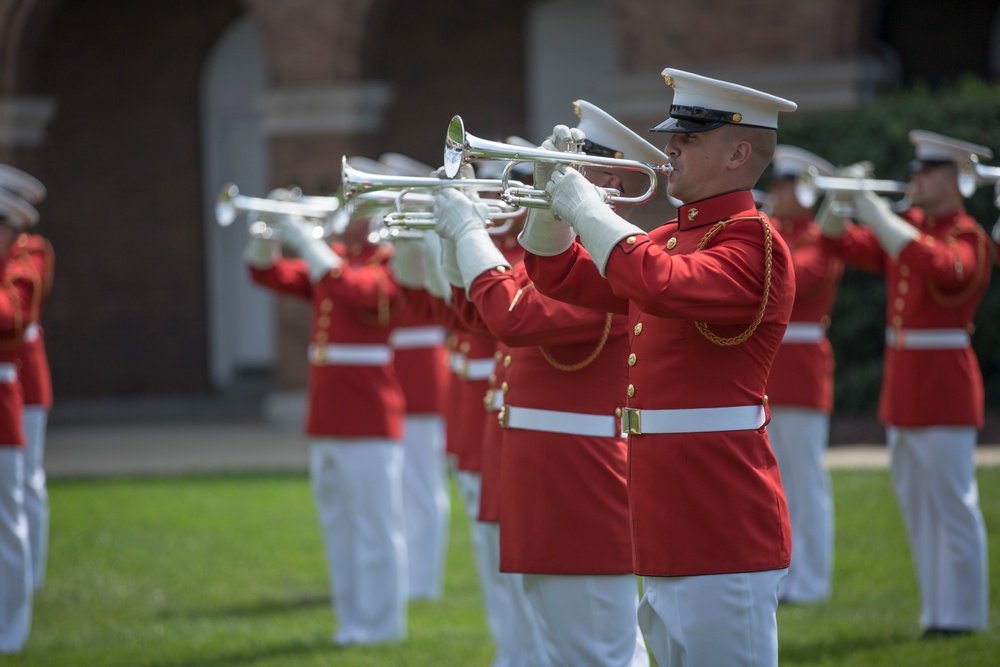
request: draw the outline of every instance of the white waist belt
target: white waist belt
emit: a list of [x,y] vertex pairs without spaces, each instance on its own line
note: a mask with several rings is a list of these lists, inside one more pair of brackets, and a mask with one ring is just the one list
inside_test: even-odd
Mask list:
[[17,369],[14,363],[0,363],[0,383],[9,384],[16,382],[18,377]]
[[885,334],[886,345],[891,348],[915,350],[920,349],[962,349],[970,346],[970,337],[968,331],[964,329],[899,329],[887,328]]
[[452,353],[450,360],[450,367],[452,372],[463,380],[487,380],[493,372],[495,367],[495,362],[492,357],[483,359],[470,359],[459,353]]
[[441,327],[435,326],[424,326],[420,327],[408,327],[398,328],[392,331],[389,338],[389,345],[395,349],[409,349],[432,348],[443,345],[446,338],[445,330]]
[[792,344],[815,343],[821,342],[825,337],[825,329],[820,323],[789,323],[787,327],[781,342],[783,344]]
[[618,422],[614,416],[575,413],[527,408],[505,405],[500,414],[500,420],[505,428],[521,429],[583,436],[602,437],[618,437],[620,433]]
[[759,429],[766,422],[766,413],[763,405],[686,409],[667,409],[653,410],[629,408],[622,408],[622,430],[630,435],[715,432]]
[[351,344],[334,344],[322,345],[310,344],[308,350],[308,359],[310,363],[317,365],[379,366],[387,365],[393,361],[393,352],[391,348],[385,345]]
[[23,340],[26,342],[33,342],[37,340],[40,336],[40,329],[37,323],[33,322],[25,329],[23,336]]
[[484,406],[487,412],[499,412],[504,404],[504,393],[499,389],[488,389],[484,397]]

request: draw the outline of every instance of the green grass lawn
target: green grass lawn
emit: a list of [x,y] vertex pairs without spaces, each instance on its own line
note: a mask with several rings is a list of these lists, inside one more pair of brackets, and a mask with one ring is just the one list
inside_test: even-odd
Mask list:
[[[438,666],[488,666],[493,652],[482,609],[466,519],[455,497],[445,595],[442,600],[411,603],[409,640],[392,646],[337,648],[331,644],[334,626],[321,543],[306,476],[252,476],[56,481],[50,484],[52,519],[49,579],[36,599],[31,638],[23,655],[0,657],[0,665],[116,667]],[[779,609],[781,665],[823,666],[1000,665],[1000,590],[991,581],[992,621],[989,632],[958,640],[918,641],[917,594],[910,558],[887,472],[835,470],[837,535],[835,595],[828,603]],[[990,560],[994,583],[1000,574],[1000,468],[980,468],[979,477],[982,505],[991,536]]]

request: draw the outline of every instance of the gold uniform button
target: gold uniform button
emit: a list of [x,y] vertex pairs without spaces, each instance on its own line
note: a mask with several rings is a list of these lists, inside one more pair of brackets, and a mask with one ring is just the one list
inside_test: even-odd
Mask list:
[[463,342],[459,345],[459,352],[463,354],[467,354],[471,348],[471,344],[467,341]]
[[905,280],[900,280],[897,287],[899,294],[907,294],[908,290],[908,282]]
[[636,238],[633,234],[633,236],[628,236],[626,239],[626,243],[630,245],[632,245],[636,243]]
[[502,360],[503,356],[503,352],[499,350],[497,350],[494,355],[494,362],[498,363]]
[[637,358],[635,354],[631,353],[628,358],[628,364],[629,366],[633,366],[636,364]]
[[330,319],[328,315],[321,315],[318,319],[318,325],[323,328],[328,328],[330,324]]
[[831,322],[831,318],[827,315],[823,315],[820,320],[821,326],[825,329],[829,329]]
[[509,368],[511,366],[512,360],[510,355],[508,355],[504,357],[503,364],[505,368]]
[[623,412],[621,407],[617,407],[615,410],[615,416],[617,417],[621,417]]
[[499,265],[496,267],[496,271],[502,274],[507,272],[507,267],[503,265]]
[[316,342],[324,346],[328,341],[328,333],[325,331],[318,331],[315,336]]
[[769,400],[767,395],[764,395],[762,399],[762,401],[763,405],[767,405]]
[[899,266],[899,271],[901,276],[905,277],[909,276],[910,270],[908,266],[904,264]]
[[903,322],[903,318],[899,315],[894,315],[892,319],[892,323],[893,327],[898,328],[902,328]]
[[509,386],[508,384],[506,381],[502,382],[500,388],[502,393],[505,395],[509,392]]
[[897,297],[894,302],[894,308],[898,311],[904,310],[905,306],[905,300],[901,297]]
[[641,323],[637,323],[634,328],[634,335],[638,336],[642,332],[643,328],[643,324]]
[[339,265],[330,269],[329,274],[330,278],[341,278],[343,271]]
[[498,379],[495,373],[491,373],[491,374],[488,379],[488,384],[491,388],[495,386]]
[[629,384],[627,389],[627,393],[629,397],[634,397],[635,393],[635,389],[633,384]]
[[321,310],[323,313],[327,313],[331,312],[333,305],[331,300],[326,299],[321,302]]
[[676,237],[671,237],[667,242],[666,247],[668,250],[672,249],[676,246],[677,242],[677,241]]

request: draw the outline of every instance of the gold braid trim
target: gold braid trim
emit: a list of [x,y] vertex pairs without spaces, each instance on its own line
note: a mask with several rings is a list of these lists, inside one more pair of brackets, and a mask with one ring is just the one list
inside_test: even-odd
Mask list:
[[607,312],[602,335],[595,349],[588,357],[581,361],[571,365],[563,364],[554,359],[545,349],[543,345],[538,347],[544,359],[554,368],[560,371],[569,372],[574,372],[582,369],[591,364],[599,355],[607,343],[612,328],[613,314]]
[[707,323],[695,322],[695,326],[703,336],[713,343],[720,346],[734,346],[742,343],[751,337],[762,320],[768,303],[771,282],[772,264],[772,235],[770,225],[764,216],[749,216],[729,219],[718,222],[703,238],[697,246],[696,251],[703,250],[714,237],[733,222],[749,220],[757,220],[763,227],[765,239],[765,272],[762,299],[760,308],[754,320],[745,331],[738,335],[730,338],[721,338],[709,330]]
[[[973,232],[977,239],[976,252],[976,261],[975,274],[967,287],[957,294],[949,296],[941,293],[930,281],[926,281],[926,287],[929,295],[933,301],[944,307],[957,307],[972,297],[980,285],[985,269],[987,244],[985,238],[985,233],[977,227]],[[955,248],[955,239],[958,233],[957,229],[953,228],[945,238],[945,242],[953,249]],[[960,263],[956,261],[957,271],[961,269]]]

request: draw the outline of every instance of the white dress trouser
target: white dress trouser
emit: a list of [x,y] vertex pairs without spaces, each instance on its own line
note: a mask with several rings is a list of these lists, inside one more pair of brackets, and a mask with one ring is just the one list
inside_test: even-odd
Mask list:
[[338,628],[334,641],[339,644],[370,643],[402,639],[406,636],[407,592],[407,564],[402,499],[403,448],[391,440],[358,438],[354,439],[312,439],[310,468],[312,487],[326,552],[334,609],[338,619]]
[[988,612],[988,576],[986,531],[978,500],[978,487],[975,475],[976,430],[972,427],[895,428],[890,426],[887,430],[891,474],[910,544],[921,596],[921,627],[932,628],[978,630],[986,628]]
[[406,417],[404,438],[403,495],[405,517],[410,599],[420,598],[437,599],[442,595],[444,566],[447,549],[450,512],[450,501],[447,485],[447,463],[445,456],[444,419],[437,415],[412,415]]
[[779,590],[779,600],[802,603],[818,601],[830,597],[834,548],[834,509],[830,479],[824,460],[828,444],[829,416],[820,410],[771,406],[771,422],[767,427],[771,446],[777,460],[789,511],[792,534],[792,553],[788,575],[783,581]]
[[24,451],[22,447],[0,446],[0,653],[16,653],[23,649],[30,631],[33,598],[32,593],[31,570],[27,520],[24,511]]
[[755,572],[662,578],[642,577],[644,594],[639,606],[638,616],[639,624],[650,650],[660,667],[778,667],[778,641],[776,617],[778,588],[788,569]]
[[481,476],[477,472],[456,470],[455,477],[465,508],[470,520],[470,530],[483,597],[488,626],[496,646],[495,656],[491,667],[547,667],[548,663],[540,632],[522,588],[521,574],[501,573],[499,567],[499,524],[478,521],[481,485]]
[[523,574],[524,588],[539,623],[552,667],[648,667],[651,662],[637,623],[638,587],[635,575],[571,575]]
[[25,511],[27,518],[32,561],[33,588],[40,591],[44,583],[47,561],[49,526],[49,506],[44,465],[44,453],[48,411],[43,405],[26,405],[23,409],[23,426],[26,440],[25,457]]

